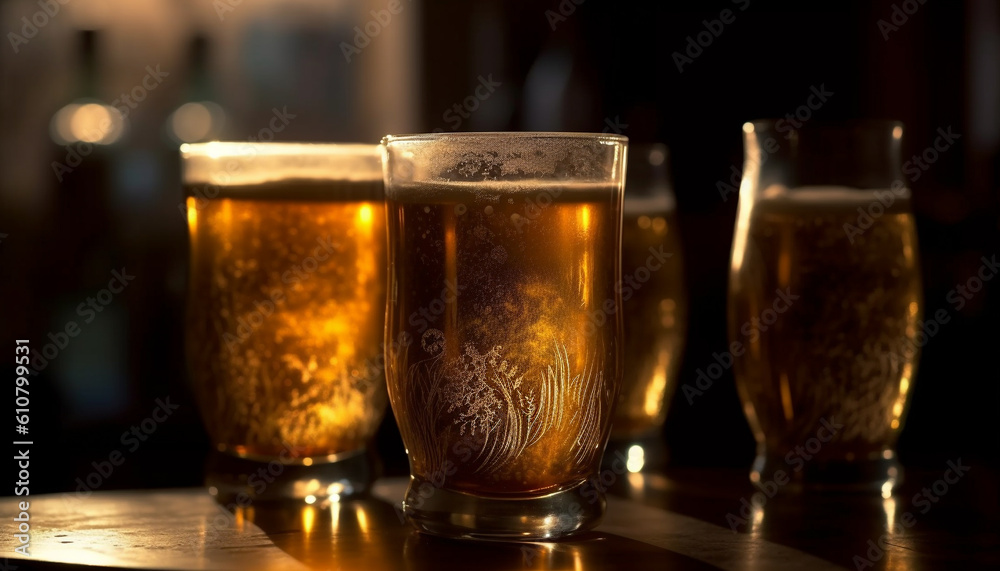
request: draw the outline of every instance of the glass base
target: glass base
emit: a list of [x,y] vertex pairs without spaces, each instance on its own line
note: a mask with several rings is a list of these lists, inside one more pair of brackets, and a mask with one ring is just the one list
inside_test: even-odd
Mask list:
[[436,487],[429,481],[419,477],[412,477],[406,493],[403,508],[405,515],[418,531],[442,537],[496,540],[536,540],[560,538],[592,529],[600,522],[606,507],[604,494],[585,480],[569,488],[538,497],[524,498],[483,497]]
[[234,503],[242,508],[254,502],[270,502],[291,501],[323,504],[326,500],[335,501],[367,493],[374,479],[372,463],[365,450],[337,455],[334,461],[328,461],[326,456],[321,459],[298,458],[295,462],[286,463],[279,459],[268,461],[242,458],[220,452],[212,452],[207,464],[205,485],[221,504]]
[[805,459],[793,456],[791,464],[783,457],[760,454],[755,458],[750,474],[750,479],[753,484],[770,496],[777,490],[830,492],[879,492],[886,496],[903,481],[903,469],[896,459],[895,454],[890,451],[881,457],[872,459],[850,460],[822,460],[818,458]]

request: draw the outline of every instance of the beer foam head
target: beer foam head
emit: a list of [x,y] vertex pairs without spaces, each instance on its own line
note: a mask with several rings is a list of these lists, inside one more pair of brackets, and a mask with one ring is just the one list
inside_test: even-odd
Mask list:
[[388,136],[383,139],[388,158],[386,170],[389,184],[406,183],[495,182],[501,185],[612,182],[621,183],[624,179],[625,156],[627,149],[627,138],[618,135],[571,133],[511,132],[507,133],[453,133],[398,136]]
[[644,196],[634,197],[626,194],[623,204],[623,211],[626,216],[631,215],[637,215],[670,211],[675,210],[675,201],[674,196],[670,193],[666,192],[651,196]]
[[888,188],[882,189],[862,189],[840,186],[804,186],[790,189],[781,185],[772,185],[763,190],[758,197],[758,203],[768,202],[769,206],[787,205],[797,207],[830,207],[861,206],[874,202],[886,202],[890,196],[895,200],[910,200],[910,190],[906,187],[900,187],[894,190]]
[[381,152],[377,145],[354,144],[271,143],[234,142],[211,142],[181,145],[183,184],[212,184],[222,186],[238,186],[255,185],[288,180],[371,182],[382,180]]

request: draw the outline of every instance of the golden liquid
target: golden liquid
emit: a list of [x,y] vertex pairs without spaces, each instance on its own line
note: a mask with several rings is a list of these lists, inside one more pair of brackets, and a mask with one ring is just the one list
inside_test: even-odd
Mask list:
[[556,188],[528,187],[519,192],[510,188],[453,185],[441,187],[424,186],[401,189],[388,202],[390,224],[390,300],[387,324],[387,344],[408,336],[413,342],[398,351],[387,351],[387,376],[390,398],[414,473],[436,482],[445,473],[448,489],[489,494],[527,494],[578,483],[597,471],[609,430],[614,399],[620,380],[620,318],[616,312],[603,326],[588,329],[589,315],[607,301],[621,303],[613,288],[618,279],[620,216],[618,190],[609,186]]
[[[624,376],[613,423],[612,438],[624,438],[640,436],[662,426],[675,389],[686,327],[687,303],[683,280],[683,265],[674,209],[665,204],[646,206],[637,199],[633,205],[626,197],[622,236],[622,273],[632,280],[623,279],[622,286],[624,325]],[[651,247],[654,251],[669,253],[673,255],[662,262],[651,254]]]
[[[191,268],[188,308],[187,349],[200,408],[210,437],[219,450],[250,457],[273,457],[291,444],[301,456],[323,456],[361,449],[374,434],[387,403],[380,365],[384,332],[386,236],[381,184],[286,182],[229,190],[215,199],[200,201],[188,197]],[[320,200],[321,195],[340,199]]]
[[[851,243],[843,225],[858,225],[858,206],[866,209],[877,200],[873,193],[839,188],[814,188],[790,193],[797,198],[762,199],[752,206],[747,229],[738,228],[730,278],[730,338],[746,347],[746,354],[735,359],[736,381],[744,407],[759,444],[764,444],[770,453],[785,454],[817,434],[821,419],[844,425],[831,442],[824,444],[818,456],[832,460],[876,459],[897,440],[919,356],[912,343],[921,317],[922,298],[915,229],[907,197],[897,197],[891,207]],[[799,296],[783,313],[773,313],[777,289]],[[753,326],[752,319],[774,321]]]

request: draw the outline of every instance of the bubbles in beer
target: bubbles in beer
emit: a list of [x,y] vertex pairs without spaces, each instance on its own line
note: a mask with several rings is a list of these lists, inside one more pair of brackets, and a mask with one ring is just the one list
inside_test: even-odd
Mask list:
[[[415,473],[428,476],[448,465],[448,488],[462,491],[499,490],[513,495],[535,493],[585,478],[599,461],[599,446],[609,429],[618,359],[615,322],[590,337],[582,333],[589,317],[607,298],[615,299],[617,207],[608,186],[547,187],[543,206],[536,199],[540,191],[503,187],[511,200],[498,200],[500,184],[452,183],[407,187],[388,203],[401,221],[398,240],[407,245],[408,256],[396,258],[394,287],[399,296],[388,317],[389,336],[407,332],[422,341],[387,357],[387,377],[394,409]],[[463,215],[458,215],[456,205],[468,205]]]
[[[747,345],[747,354],[736,360],[737,382],[742,397],[752,410],[751,421],[757,433],[767,436],[768,448],[780,453],[806,441],[824,418],[845,424],[834,440],[819,453],[828,460],[877,455],[897,438],[907,394],[915,372],[917,356],[914,340],[922,294],[919,269],[915,254],[916,234],[909,208],[909,192],[869,191],[836,187],[818,187],[789,190],[776,187],[752,205],[742,260],[735,258],[730,283],[730,338]],[[761,317],[770,312],[770,324]],[[873,211],[882,213],[867,220]]]
[[191,279],[188,314],[188,351],[195,380],[195,390],[210,436],[219,448],[241,455],[266,457],[279,453],[288,443],[302,448],[304,457],[359,450],[373,434],[384,411],[386,398],[379,357],[382,348],[385,286],[385,234],[381,184],[343,183],[345,188],[332,188],[329,182],[286,182],[225,189],[230,193],[203,203],[191,231]]

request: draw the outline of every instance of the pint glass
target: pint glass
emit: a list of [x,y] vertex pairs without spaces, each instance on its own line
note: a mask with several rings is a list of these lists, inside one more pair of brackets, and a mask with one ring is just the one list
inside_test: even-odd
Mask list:
[[334,499],[366,490],[370,476],[365,450],[384,413],[387,402],[381,364],[384,325],[386,238],[380,151],[377,145],[207,143],[181,146],[190,246],[190,267],[186,332],[187,355],[200,411],[216,453],[211,460],[207,482],[211,492],[227,498],[243,493],[250,499]]
[[627,138],[617,136],[546,133],[459,133],[388,137],[383,139],[389,239],[389,296],[386,326],[386,371],[390,400],[410,459],[411,481],[404,503],[405,514],[420,531],[452,537],[525,538],[559,537],[596,526],[604,510],[604,495],[587,481],[597,476],[622,372],[622,323],[618,290],[622,200]]
[[894,449],[904,419],[918,361],[922,294],[916,235],[909,191],[900,174],[901,123],[864,122],[785,129],[780,122],[759,121],[744,124],[746,154],[731,261],[729,291],[729,332],[739,394],[759,447],[750,478],[760,486],[770,481],[812,488],[891,490],[901,476]]
[[[683,266],[676,212],[676,203],[669,176],[667,148],[663,145],[633,145],[629,149],[629,165],[624,198],[622,241],[622,280],[625,358],[623,382],[613,422],[612,439],[615,445],[647,440],[657,440],[675,389],[686,326],[687,305],[683,277]],[[635,465],[635,450],[630,448],[629,454]]]

